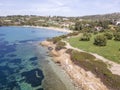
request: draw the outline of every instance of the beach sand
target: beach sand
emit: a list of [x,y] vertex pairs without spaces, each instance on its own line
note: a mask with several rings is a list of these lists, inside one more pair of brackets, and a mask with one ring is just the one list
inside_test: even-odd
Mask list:
[[37,28],[45,29],[58,31],[62,32],[66,32],[71,33],[74,31],[63,28],[51,27],[46,27],[38,26],[34,26],[24,25],[26,26],[22,26],[24,27]]

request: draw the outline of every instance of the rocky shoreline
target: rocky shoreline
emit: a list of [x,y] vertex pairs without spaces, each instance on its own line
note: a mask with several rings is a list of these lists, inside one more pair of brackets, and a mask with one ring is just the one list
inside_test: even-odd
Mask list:
[[66,53],[67,48],[66,46],[66,49],[62,49],[57,51],[58,50],[55,50],[56,45],[49,41],[44,41],[40,44],[43,46],[48,47],[50,54],[52,57],[55,63],[59,63],[59,64],[62,68],[69,76],[76,87],[79,88],[78,90],[82,90],[80,89],[84,90],[109,90],[103,83],[102,81],[101,83],[101,80],[95,76],[92,72],[88,71],[85,71],[84,69],[73,63],[71,59],[69,54]]
[[[39,62],[39,63],[41,67],[40,67],[43,71],[45,77],[42,83],[42,88],[43,86],[44,90],[81,90],[81,89],[75,86],[71,79],[68,75],[63,69],[60,65],[61,64],[56,64],[51,56],[50,57],[49,51],[45,46],[42,52],[46,52],[43,57],[44,57],[46,58]],[[40,55],[41,51],[40,52],[41,48],[43,48],[40,44],[39,46],[37,42],[37,53],[39,58],[39,53]]]

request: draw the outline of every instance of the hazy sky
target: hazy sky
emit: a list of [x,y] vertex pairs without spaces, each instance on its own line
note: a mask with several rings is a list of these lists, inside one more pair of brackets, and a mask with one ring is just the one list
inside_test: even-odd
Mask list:
[[81,16],[85,15],[100,14],[110,13],[119,12],[120,10],[120,0],[0,0],[0,16],[7,15],[43,15],[47,16],[50,15],[54,16],[52,15],[67,16]]

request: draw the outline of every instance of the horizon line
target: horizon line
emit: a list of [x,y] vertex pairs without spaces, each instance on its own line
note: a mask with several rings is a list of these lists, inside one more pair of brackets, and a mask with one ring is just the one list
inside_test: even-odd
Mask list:
[[15,16],[35,16],[48,17],[56,17],[54,16],[59,17],[81,17],[88,16],[101,15],[114,14],[120,14],[120,12],[112,12],[114,13],[109,13],[97,14],[90,14],[79,16],[81,15],[72,16],[68,16],[56,15],[39,15],[31,14],[27,14],[21,15],[23,14],[19,15],[21,14],[17,14],[11,15],[12,14],[8,15],[0,15],[0,17]]

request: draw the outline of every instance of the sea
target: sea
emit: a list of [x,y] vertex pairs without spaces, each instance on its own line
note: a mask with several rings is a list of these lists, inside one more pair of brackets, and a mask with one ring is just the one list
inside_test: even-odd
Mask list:
[[[49,30],[40,28],[20,27],[14,26],[3,26],[1,27],[0,28],[0,90],[65,90],[65,86],[63,84],[55,74],[50,68],[49,63],[49,57],[50,57],[46,48],[41,46],[40,43],[41,42],[49,38],[62,35],[68,33],[53,30]],[[59,88],[60,86],[61,88],[61,89]],[[59,89],[56,88],[58,87]]]

